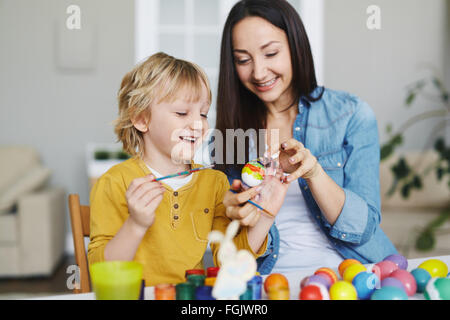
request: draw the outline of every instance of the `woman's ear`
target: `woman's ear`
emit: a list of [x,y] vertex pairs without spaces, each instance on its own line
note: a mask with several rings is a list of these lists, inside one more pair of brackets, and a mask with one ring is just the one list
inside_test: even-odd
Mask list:
[[131,119],[131,121],[134,127],[139,131],[143,133],[145,133],[148,131],[148,127],[150,120],[148,116],[144,113],[142,113],[137,116]]

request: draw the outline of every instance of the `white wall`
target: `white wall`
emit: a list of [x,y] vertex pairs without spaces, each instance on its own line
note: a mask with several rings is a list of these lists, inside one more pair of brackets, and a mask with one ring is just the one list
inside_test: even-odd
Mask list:
[[[111,122],[117,115],[116,95],[122,76],[134,65],[134,1],[114,0],[0,0],[0,144],[27,144],[36,147],[42,156],[43,161],[53,172],[51,183],[65,187],[67,193],[80,193],[82,203],[88,203],[89,197],[85,161],[85,146],[88,141],[112,143],[115,139]],[[426,72],[422,65],[431,63],[441,72],[445,69],[444,58],[450,56],[450,32],[445,33],[445,13],[450,18],[450,4],[445,11],[445,0],[324,0],[324,34],[323,71],[324,83],[327,87],[349,91],[358,95],[372,105],[379,121],[380,133],[383,142],[385,124],[389,122],[399,125],[402,119],[412,111],[403,107],[406,85],[419,78]],[[92,27],[95,40],[93,66],[91,70],[63,70],[56,66],[56,38],[67,17],[66,9],[69,4],[79,4],[82,15],[81,33]],[[382,28],[379,32],[366,29],[366,7],[373,4],[381,7]],[[415,148],[422,143],[433,124],[429,122],[408,132],[407,148]],[[415,113],[429,107],[423,100],[411,110]],[[450,86],[450,61],[446,60],[447,87]],[[78,38],[81,47],[89,35]]]
[[[89,203],[89,194],[85,163],[85,147],[87,142],[113,142],[115,138],[111,123],[117,115],[116,97],[122,76],[133,66],[134,50],[133,27],[134,12],[133,1],[113,0],[82,1],[78,0],[0,0],[0,144],[26,144],[36,147],[42,156],[43,163],[53,171],[51,182],[54,185],[63,186],[68,193],[79,193],[83,203]],[[81,30],[73,32],[86,32],[76,39],[81,47],[89,37],[88,26],[92,27],[92,34],[95,38],[93,66],[92,70],[61,70],[55,63],[57,54],[55,45],[58,32],[65,28],[66,8],[71,4],[78,4],[81,9]]]
[[[387,123],[393,123],[395,130],[409,115],[434,108],[431,103],[419,99],[417,105],[408,110],[403,105],[406,94],[406,86],[428,74],[426,66],[432,65],[442,74],[444,73],[445,43],[449,36],[446,32],[446,0],[425,1],[421,0],[325,0],[325,30],[324,50],[325,86],[351,92],[368,102],[375,111],[379,124],[381,143],[386,141],[385,127]],[[410,129],[407,133],[404,149],[421,149],[436,122],[429,121]],[[381,30],[370,31],[366,26],[367,15],[366,8],[370,5],[378,5],[381,10]]]

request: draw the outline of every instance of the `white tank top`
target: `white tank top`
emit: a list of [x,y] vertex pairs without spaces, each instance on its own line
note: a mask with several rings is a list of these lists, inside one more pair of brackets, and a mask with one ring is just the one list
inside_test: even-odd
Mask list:
[[314,269],[322,267],[336,268],[343,260],[342,256],[335,250],[330,242],[314,220],[310,213],[300,189],[298,182],[295,181],[290,184],[283,204],[275,219],[275,222],[279,232],[280,240],[280,247],[278,259],[271,273],[283,273],[292,272],[301,269]]

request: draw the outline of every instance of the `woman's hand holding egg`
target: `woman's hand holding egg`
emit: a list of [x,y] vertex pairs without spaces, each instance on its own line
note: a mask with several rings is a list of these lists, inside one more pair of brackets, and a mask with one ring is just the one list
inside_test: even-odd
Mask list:
[[291,174],[285,178],[287,182],[291,182],[300,178],[306,179],[310,179],[314,177],[321,171],[321,167],[316,158],[310,151],[309,149],[305,148],[303,144],[295,139],[292,138],[281,144],[279,159],[281,167],[283,171]]

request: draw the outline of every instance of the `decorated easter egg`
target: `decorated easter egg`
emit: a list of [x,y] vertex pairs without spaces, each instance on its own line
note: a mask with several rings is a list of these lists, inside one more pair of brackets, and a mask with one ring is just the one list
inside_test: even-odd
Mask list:
[[318,275],[314,275],[304,278],[301,283],[301,288],[313,284],[320,284],[326,287],[327,289],[328,290],[332,284],[328,276],[324,276],[319,274]]
[[398,269],[398,267],[394,262],[387,260],[383,261],[382,261],[376,264],[380,269],[380,280],[382,280],[387,277],[390,276],[391,273]]
[[366,267],[361,264],[352,264],[345,269],[343,276],[343,280],[351,283],[352,282],[354,277],[361,272],[365,272],[367,270]]
[[418,267],[424,269],[428,271],[431,277],[446,277],[446,276],[448,272],[448,268],[446,264],[440,260],[436,259],[430,259],[421,263]]
[[305,286],[300,292],[299,297],[300,300],[329,300],[330,298],[327,288],[321,284],[317,283],[316,283]]
[[427,300],[450,300],[450,279],[448,278],[432,278],[428,283],[425,290],[424,295]]
[[274,273],[267,276],[267,277],[264,282],[264,288],[266,293],[268,293],[270,289],[285,288],[289,288],[289,284],[287,278],[283,275],[279,273]]
[[408,296],[405,291],[397,287],[390,286],[386,286],[379,289],[375,290],[371,297],[371,300],[408,300]]
[[336,281],[331,287],[329,291],[331,301],[332,300],[357,300],[357,293],[355,287],[350,283],[346,281]]
[[328,277],[331,282],[331,285],[337,281],[338,281],[338,277],[337,275],[332,269],[323,267],[324,268],[320,268],[315,271],[314,275],[319,275],[324,277]]
[[429,272],[424,269],[420,268],[417,268],[413,270],[412,269],[411,273],[414,278],[415,278],[417,286],[417,292],[422,293],[425,291],[425,288],[428,282],[431,278]]
[[405,291],[406,293],[406,289],[404,285],[399,279],[392,277],[385,277],[381,282],[381,287],[389,286],[394,287],[396,287]]
[[269,300],[289,300],[290,298],[290,292],[288,287],[277,287],[275,288],[269,288],[269,290],[267,293]]
[[411,273],[407,271],[402,269],[399,269],[391,273],[390,277],[396,278],[397,279],[401,281],[405,288],[406,292],[409,296],[411,296],[415,294],[417,290],[417,286],[415,278],[413,277]]
[[406,270],[408,266],[408,262],[406,258],[403,256],[399,254],[392,254],[383,259],[383,261],[391,261],[395,263],[398,267],[400,269]]
[[354,259],[345,259],[339,264],[338,269],[340,276],[343,277],[343,274],[346,268],[351,265],[354,264],[361,264],[358,260]]
[[353,279],[352,283],[356,290],[358,298],[362,300],[366,300],[370,298],[372,294],[376,289],[379,285],[379,279],[377,275],[373,273],[369,272],[361,272],[356,275]]
[[242,180],[247,186],[254,187],[260,184],[263,180],[265,176],[265,168],[261,162],[255,160],[249,162],[244,166],[242,170],[241,175]]

